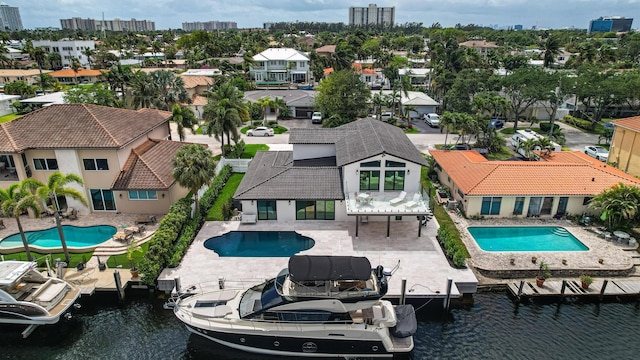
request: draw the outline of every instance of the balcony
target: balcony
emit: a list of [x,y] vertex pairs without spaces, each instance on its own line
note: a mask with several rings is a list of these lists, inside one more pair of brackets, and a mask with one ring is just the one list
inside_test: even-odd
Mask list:
[[356,193],[347,193],[345,198],[347,215],[367,215],[396,216],[423,215],[431,213],[428,203],[428,198],[424,197],[419,193],[416,198],[415,192],[408,192],[403,201],[391,201],[399,197],[400,192],[371,192],[369,193],[361,193],[357,196]]

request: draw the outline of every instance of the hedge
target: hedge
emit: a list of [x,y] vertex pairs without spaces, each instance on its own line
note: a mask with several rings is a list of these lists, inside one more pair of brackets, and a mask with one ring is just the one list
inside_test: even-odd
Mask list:
[[[548,133],[551,127],[551,123],[547,122],[544,122],[539,124],[540,130],[545,133]],[[553,126],[554,130],[553,130],[554,132],[558,130],[560,127],[559,125],[554,123]]]
[[592,122],[588,120],[584,120],[579,118],[574,117],[570,115],[565,115],[563,118],[564,122],[566,123],[585,130],[592,130]]

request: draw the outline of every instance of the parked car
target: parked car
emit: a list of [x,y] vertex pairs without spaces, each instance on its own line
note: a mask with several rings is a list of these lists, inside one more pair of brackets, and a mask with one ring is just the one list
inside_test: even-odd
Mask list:
[[492,128],[499,129],[503,128],[505,123],[504,120],[498,119],[491,119],[489,127]]
[[312,115],[312,123],[315,124],[321,124],[322,122],[322,116],[320,112],[314,112]]
[[606,162],[608,161],[609,152],[606,148],[599,146],[585,146],[585,151],[584,149],[585,154],[586,154],[595,158],[598,160]]
[[613,123],[609,122],[604,122],[600,125],[605,129],[607,129],[613,131],[615,129],[615,125]]
[[434,113],[428,113],[423,115],[424,122],[431,127],[438,127],[440,122],[440,119],[438,115]]
[[392,113],[390,112],[382,112],[380,115],[380,120],[387,121],[392,118]]
[[470,150],[472,149],[470,145],[465,143],[457,143],[459,144],[446,145],[442,146],[441,149],[442,150]]
[[257,127],[253,129],[249,129],[246,133],[247,136],[273,136],[275,131],[271,128],[265,127]]

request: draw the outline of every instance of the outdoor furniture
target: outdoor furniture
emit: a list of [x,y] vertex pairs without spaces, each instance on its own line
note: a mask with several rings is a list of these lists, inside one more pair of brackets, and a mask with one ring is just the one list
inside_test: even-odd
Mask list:
[[133,234],[122,231],[123,232],[118,232],[113,236],[114,240],[121,241],[119,242],[129,243],[133,238]]
[[628,241],[628,245],[631,245],[632,246],[636,244],[637,242],[635,238],[634,237],[630,237]]
[[49,216],[55,216],[55,211],[50,207],[46,207],[45,209],[45,213]]
[[371,202],[372,198],[372,197],[370,194],[366,193],[359,193],[356,198],[358,203],[364,204],[368,204]]
[[6,227],[4,224],[3,219],[0,219],[0,229],[5,229]]
[[257,222],[257,216],[254,214],[242,214],[241,220],[241,224],[256,224]]
[[61,213],[61,216],[64,218],[72,219],[77,219],[77,214],[76,210],[72,207],[68,207],[65,211]]
[[625,241],[623,240],[627,240],[631,237],[630,236],[628,233],[621,231],[614,231],[613,234],[616,238]]
[[135,220],[135,224],[155,224],[157,220],[156,219],[154,215],[150,215],[147,217],[140,217]]
[[396,206],[400,204],[404,201],[407,194],[405,191],[402,191],[399,195],[399,196],[390,200],[389,202],[391,206]]
[[411,208],[415,207],[420,203],[421,199],[421,195],[419,193],[415,193],[412,199],[413,200],[408,201],[405,205],[406,208]]

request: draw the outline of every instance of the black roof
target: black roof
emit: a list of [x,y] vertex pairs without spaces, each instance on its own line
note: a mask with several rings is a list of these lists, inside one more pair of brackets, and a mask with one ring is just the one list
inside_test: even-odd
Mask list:
[[294,255],[289,260],[288,270],[291,281],[319,281],[342,280],[368,280],[371,276],[372,269],[369,260],[364,257],[338,256],[322,256]]

